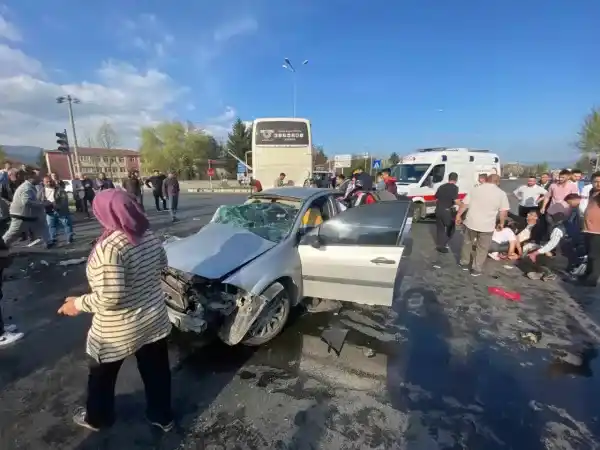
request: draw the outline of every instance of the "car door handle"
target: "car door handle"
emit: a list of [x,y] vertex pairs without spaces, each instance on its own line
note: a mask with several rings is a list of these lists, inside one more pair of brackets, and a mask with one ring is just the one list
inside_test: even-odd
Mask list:
[[371,262],[375,264],[395,264],[395,261],[393,260],[382,257],[377,257],[379,258],[372,259]]

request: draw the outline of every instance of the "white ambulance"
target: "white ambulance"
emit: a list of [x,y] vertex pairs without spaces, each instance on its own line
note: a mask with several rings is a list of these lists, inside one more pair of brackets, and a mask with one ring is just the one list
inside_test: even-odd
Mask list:
[[414,153],[401,157],[399,163],[391,168],[392,176],[396,178],[398,194],[408,196],[415,204],[413,220],[418,221],[435,212],[435,192],[440,185],[447,182],[449,173],[455,172],[458,176],[459,198],[463,198],[477,183],[480,174],[501,174],[500,161],[498,155],[487,150],[481,150],[465,148],[450,148],[449,147],[421,149]]

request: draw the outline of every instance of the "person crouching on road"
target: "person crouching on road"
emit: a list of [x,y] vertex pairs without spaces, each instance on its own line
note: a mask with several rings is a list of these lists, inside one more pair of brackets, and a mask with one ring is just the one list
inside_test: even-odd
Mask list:
[[435,194],[436,202],[435,217],[436,215],[436,248],[439,253],[449,253],[449,243],[455,232],[455,227],[454,208],[460,205],[459,194],[459,190],[457,186],[458,175],[454,171],[448,175],[448,182],[439,186]]
[[49,241],[52,246],[56,244],[57,225],[60,224],[64,231],[66,239],[69,244],[73,242],[73,230],[71,216],[69,209],[68,197],[66,191],[57,184],[54,180],[47,176],[44,179],[45,199],[47,200],[46,217],[49,233]]
[[168,176],[163,182],[162,187],[163,191],[162,193],[164,197],[167,201],[172,221],[174,222],[178,221],[176,216],[178,208],[178,203],[180,191],[180,186],[175,172],[171,171]]
[[132,196],[121,190],[101,191],[96,197],[93,206],[93,213],[104,230],[88,258],[87,277],[92,292],[78,297],[67,297],[57,313],[68,316],[78,316],[82,311],[93,314],[92,325],[88,333],[86,351],[91,358],[89,370],[87,399],[86,406],[78,409],[73,418],[76,424],[94,431],[110,426],[114,421],[115,382],[123,362],[129,356],[136,355],[138,369],[144,382],[147,405],[147,417],[151,424],[167,432],[173,427],[171,407],[171,379],[167,343],[167,337],[171,330],[161,284],[161,271],[167,267],[167,257],[160,240],[149,228],[149,222],[139,204]]
[[[483,265],[488,255],[497,220],[503,225],[506,221],[510,207],[507,195],[499,186],[500,178],[496,173],[487,177],[487,182],[472,189],[463,200],[456,217],[456,225],[462,225],[462,216],[468,209],[468,213],[464,222],[465,230],[459,265],[463,270],[469,270],[469,264],[472,259],[471,276],[478,276],[482,274]],[[473,247],[475,243],[476,249],[473,255]]]
[[44,217],[46,202],[38,200],[38,191],[36,187],[40,181],[35,175],[30,175],[29,179],[25,180],[22,184],[18,186],[14,193],[12,202],[10,205],[9,212],[11,219],[8,229],[4,234],[2,238],[5,244],[9,246],[20,238],[24,232],[32,231],[33,234],[43,240],[47,248],[51,247],[49,240],[47,224]]

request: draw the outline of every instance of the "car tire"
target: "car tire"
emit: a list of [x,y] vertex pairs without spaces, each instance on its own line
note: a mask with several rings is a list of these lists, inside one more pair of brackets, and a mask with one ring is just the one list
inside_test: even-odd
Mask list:
[[414,203],[413,208],[413,222],[419,222],[423,220],[425,216],[425,207],[423,203]]
[[271,300],[259,317],[257,321],[261,319],[265,313],[273,314],[273,320],[263,327],[263,330],[256,330],[254,323],[242,343],[247,346],[260,346],[265,344],[273,339],[281,333],[285,326],[289,317],[291,306],[291,300],[289,291],[284,288]]

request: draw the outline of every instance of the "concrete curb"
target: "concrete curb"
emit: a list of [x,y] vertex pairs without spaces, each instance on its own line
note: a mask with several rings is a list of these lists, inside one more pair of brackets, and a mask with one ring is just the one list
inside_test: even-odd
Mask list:
[[250,190],[238,188],[212,188],[214,189],[206,188],[188,188],[187,191],[189,193],[208,193],[213,194],[217,193],[222,194],[239,194],[243,193],[248,195],[252,192]]

